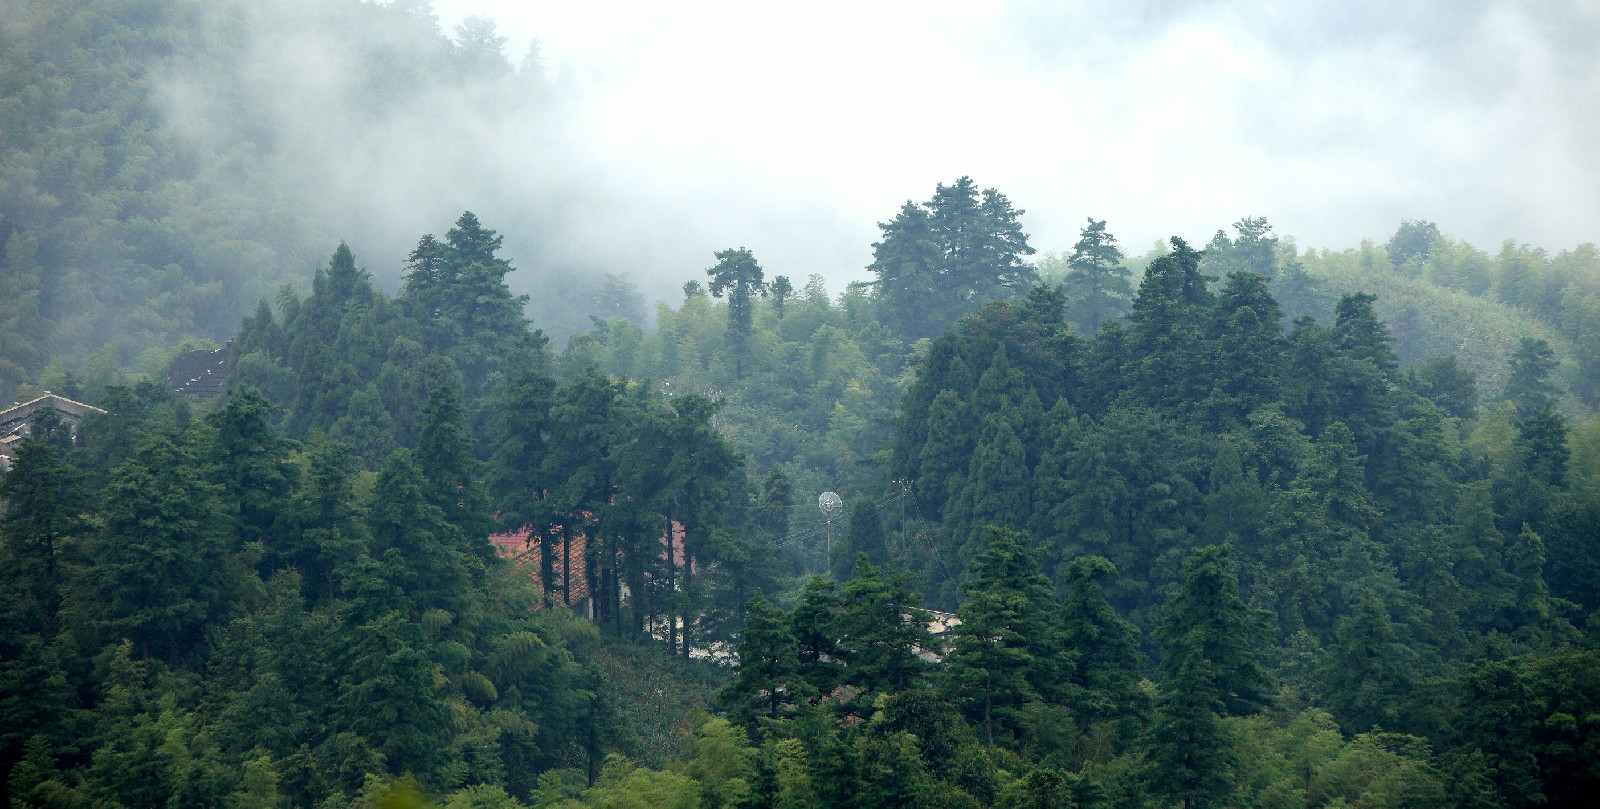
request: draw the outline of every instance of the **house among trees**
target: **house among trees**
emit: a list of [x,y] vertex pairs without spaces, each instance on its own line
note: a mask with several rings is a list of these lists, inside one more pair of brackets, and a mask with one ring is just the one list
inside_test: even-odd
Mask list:
[[[544,547],[548,544],[551,550],[550,560],[552,589],[550,603],[560,602],[567,605],[576,613],[591,619],[595,617],[595,606],[592,599],[595,588],[590,576],[589,541],[585,534],[574,532],[568,536],[564,547],[558,530],[545,543],[530,527],[515,531],[493,534],[487,537],[498,555],[527,571],[537,589],[543,594]],[[686,528],[674,520],[671,549],[674,565],[694,571],[693,558],[686,560],[685,543]],[[631,596],[624,583],[621,587],[624,600]],[[668,540],[664,535],[659,539],[663,546],[667,546]],[[664,547],[659,557],[665,560],[667,552]],[[542,600],[534,603],[536,609],[542,606]]]
[[77,423],[87,414],[96,413],[104,414],[104,410],[51,393],[47,391],[45,395],[0,412],[0,475],[9,470],[10,462],[18,444],[34,434],[33,422],[40,412],[50,407],[55,411],[58,426],[68,429],[68,436],[75,436]]
[[173,361],[168,372],[168,382],[174,393],[200,400],[205,400],[217,396],[224,388],[227,377],[228,362],[233,342],[230,340],[223,348],[212,350],[197,350],[182,354]]

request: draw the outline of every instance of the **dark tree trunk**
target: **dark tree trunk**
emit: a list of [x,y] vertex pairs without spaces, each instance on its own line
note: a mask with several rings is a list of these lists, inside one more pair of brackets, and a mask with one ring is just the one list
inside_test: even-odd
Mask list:
[[687,663],[691,657],[690,636],[691,632],[690,621],[690,612],[687,604],[693,568],[693,560],[687,550],[687,544],[685,536],[684,551],[683,586],[685,601],[682,611],[683,626],[682,631],[682,652],[683,658]]
[[563,524],[562,533],[562,560],[563,564],[562,575],[562,581],[563,603],[570,606],[571,602],[570,573],[570,528]]
[[669,653],[676,654],[677,650],[677,632],[676,617],[673,609],[676,598],[674,547],[674,536],[672,516],[670,508],[666,520],[666,537],[667,601],[665,611],[668,633]]
[[543,603],[546,608],[553,606],[554,572],[553,544],[548,531],[541,531],[539,541],[541,546],[540,563],[540,571]]

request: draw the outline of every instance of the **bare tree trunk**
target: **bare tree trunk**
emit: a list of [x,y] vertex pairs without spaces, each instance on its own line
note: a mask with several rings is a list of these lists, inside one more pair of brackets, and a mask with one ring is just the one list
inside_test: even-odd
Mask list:
[[667,602],[665,611],[668,630],[669,653],[676,654],[677,650],[677,632],[676,617],[673,609],[676,598],[674,547],[674,535],[672,513],[669,506],[666,523]]
[[624,636],[624,627],[622,593],[622,586],[621,551],[619,547],[614,552],[612,559],[611,599],[614,606],[613,624],[616,637],[620,638]]
[[587,587],[590,620],[601,621],[604,617],[604,611],[607,606],[603,597],[603,591],[599,584],[599,578],[603,573],[601,554],[605,546],[605,541],[596,527],[590,540],[585,546],[583,557],[585,562],[584,580]]
[[546,608],[553,606],[554,572],[553,544],[547,530],[542,530],[539,539],[541,547],[540,562],[540,571],[543,603]]
[[571,602],[570,575],[570,527],[564,524],[562,530],[562,581],[563,603],[570,606]]
[[682,632],[682,652],[683,658],[686,662],[690,660],[691,646],[690,642],[691,626],[691,615],[687,599],[689,598],[693,568],[693,561],[687,550],[687,544],[685,535],[684,552],[683,585],[684,605],[682,612],[683,627]]

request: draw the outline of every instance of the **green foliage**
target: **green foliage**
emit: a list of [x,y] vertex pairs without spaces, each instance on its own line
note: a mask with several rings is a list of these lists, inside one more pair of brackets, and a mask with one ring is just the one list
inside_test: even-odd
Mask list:
[[841,610],[836,619],[838,637],[837,654],[844,666],[842,681],[870,692],[894,693],[916,685],[929,666],[917,653],[934,645],[927,629],[928,615],[918,607],[919,598],[909,589],[910,579],[903,574],[886,575],[868,562],[863,554],[856,563],[855,576],[840,587]]
[[1118,616],[1103,594],[1099,581],[1116,575],[1116,568],[1101,556],[1086,556],[1073,560],[1065,575],[1069,590],[1058,617],[1062,664],[1054,688],[1062,704],[1068,709],[1077,724],[1078,742],[1074,758],[1081,762],[1085,756],[1092,726],[1097,722],[1141,715],[1148,707],[1148,695],[1139,685],[1138,674],[1144,664],[1137,645],[1138,629]]
[[1132,290],[1128,277],[1130,272],[1121,262],[1126,257],[1106,228],[1105,220],[1096,221],[1091,218],[1083,229],[1070,257],[1066,259],[1067,270],[1063,279],[1063,290],[1074,303],[1067,313],[1067,319],[1086,333],[1093,334],[1107,321],[1126,313]]
[[1544,409],[1551,404],[1558,391],[1547,379],[1557,366],[1553,351],[1547,341],[1524,337],[1508,360],[1510,371],[1503,396],[1515,404],[1522,415],[1526,416]]
[[72,544],[84,541],[92,525],[84,518],[90,507],[82,474],[68,464],[50,442],[37,438],[21,442],[11,460],[11,471],[0,479],[0,503],[5,503],[0,518],[0,588],[5,594],[4,620],[16,633],[52,636],[57,629],[67,571],[62,559]]
[[1459,366],[1455,354],[1443,357],[1433,357],[1406,369],[1407,384],[1413,391],[1439,408],[1441,412],[1450,417],[1465,420],[1472,420],[1477,415],[1478,395],[1475,375]]
[[753,314],[753,298],[758,295],[765,295],[767,290],[763,271],[749,250],[742,248],[721,251],[715,254],[719,264],[705,271],[710,279],[708,289],[713,296],[721,298],[725,292],[728,298],[728,335],[735,364],[734,379],[744,378],[743,364],[748,353]]
[[228,391],[226,405],[206,417],[206,423],[217,431],[212,446],[215,479],[221,490],[224,508],[242,542],[262,542],[266,540],[287,503],[290,493],[298,481],[299,469],[293,465],[289,457],[293,447],[272,429],[269,418],[274,408],[268,400],[253,388],[233,388]]
[[1204,249],[1203,269],[1216,278],[1223,278],[1238,272],[1250,273],[1270,279],[1277,275],[1279,267],[1279,237],[1271,235],[1272,227],[1264,217],[1247,217],[1232,224],[1238,234],[1237,238],[1231,239],[1220,229]]
[[[32,2],[0,37],[5,172],[0,192],[0,393],[43,386],[105,407],[73,429],[61,413],[41,411],[0,487],[0,776],[14,805],[326,806],[1045,807],[1166,804],[1288,806],[1580,805],[1596,789],[1593,537],[1600,526],[1600,438],[1578,409],[1600,392],[1600,294],[1592,245],[1554,255],[1511,241],[1494,257],[1410,220],[1383,246],[1301,255],[1262,218],[1244,217],[1198,252],[1179,239],[1130,259],[1092,218],[1070,256],[1026,265],[1031,250],[1008,198],[963,178],[883,224],[868,283],[831,295],[821,280],[767,279],[748,249],[729,250],[646,330],[634,286],[620,273],[581,293],[601,316],[553,355],[524,310],[558,305],[511,295],[502,237],[469,212],[414,247],[392,299],[341,243],[302,291],[266,295],[333,242],[291,196],[268,205],[221,192],[259,184],[271,197],[289,152],[230,127],[200,156],[151,112],[152,64],[185,67],[202,23],[238,9]],[[417,50],[377,57],[359,24],[348,26],[350,58],[404,97],[437,68],[463,88],[511,79],[492,25],[471,21],[448,43],[420,4],[267,4],[251,14],[414,25]],[[232,347],[227,397],[195,405],[118,367],[197,335],[220,340],[256,300]],[[831,560],[809,503],[827,489],[855,503]],[[224,35],[207,44],[220,98],[240,98],[239,43]],[[531,568],[499,560],[486,537],[498,527],[524,535]],[[890,543],[882,519],[899,503],[904,535]],[[718,701],[730,716],[683,718]],[[735,651],[736,677],[708,661]]]
[[968,712],[981,720],[987,745],[994,746],[996,723],[1016,741],[1019,708],[1054,686],[1057,667],[1057,644],[1049,618],[1054,604],[1049,580],[1041,574],[1027,546],[1025,535],[1012,529],[989,528],[986,534],[988,548],[974,560],[966,590],[968,598],[958,612],[961,622],[953,629],[954,645],[946,659],[945,687]]
[[739,658],[738,679],[724,691],[722,699],[746,725],[753,725],[755,717],[765,714],[770,719],[778,718],[780,711],[806,695],[806,685],[799,675],[798,644],[785,616],[758,591],[745,608],[746,617],[738,649]]
[[1330,711],[1348,731],[1359,733],[1376,729],[1401,727],[1398,709],[1411,685],[1407,663],[1408,651],[1395,642],[1395,635],[1389,619],[1373,593],[1367,590],[1353,613],[1339,622],[1337,642],[1329,651],[1323,675],[1325,701]]
[[869,269],[875,273],[881,317],[896,333],[911,339],[936,336],[952,321],[992,300],[1019,295],[1036,280],[1036,272],[1020,259],[1033,253],[1017,219],[1024,212],[1014,209],[1007,197],[994,189],[980,190],[970,178],[964,176],[948,187],[940,183],[929,202],[918,204],[908,201],[891,222],[879,224],[883,240],[874,244],[874,260]]
[[1428,263],[1435,246],[1442,238],[1436,223],[1422,220],[1405,220],[1384,246],[1390,262],[1396,267],[1400,267],[1412,261],[1424,264]]
[[204,641],[204,628],[240,606],[238,600],[247,575],[231,558],[216,486],[203,479],[200,452],[204,439],[196,424],[182,430],[167,428],[149,434],[131,458],[119,466],[103,497],[102,530],[90,550],[96,561],[88,573],[88,593],[93,599],[84,605],[100,642],[130,639],[140,657],[179,661],[198,651]]
[[416,459],[427,480],[426,499],[440,510],[448,521],[460,531],[467,546],[480,557],[487,558],[493,553],[485,540],[493,523],[486,492],[479,480],[479,465],[472,452],[472,443],[462,428],[460,399],[452,388],[442,387],[433,391],[423,411],[424,420],[417,448]]
[[849,578],[858,555],[865,555],[870,563],[877,567],[885,567],[889,561],[889,550],[883,524],[876,506],[868,500],[859,500],[852,506],[843,543],[836,544],[831,569],[836,580],[843,581]]
[[1228,556],[1225,547],[1209,546],[1198,549],[1184,562],[1185,582],[1168,600],[1165,619],[1156,635],[1169,652],[1160,665],[1164,674],[1151,737],[1154,746],[1150,786],[1159,794],[1182,801],[1185,806],[1225,805],[1237,789],[1235,770],[1239,763],[1229,728],[1223,722],[1223,716],[1252,714],[1268,701],[1268,677],[1256,661],[1258,644],[1266,639],[1261,614],[1250,611],[1239,597],[1237,579],[1226,567]]

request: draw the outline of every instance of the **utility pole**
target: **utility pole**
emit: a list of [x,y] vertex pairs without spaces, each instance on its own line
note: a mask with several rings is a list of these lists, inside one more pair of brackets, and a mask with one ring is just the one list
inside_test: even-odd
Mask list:
[[906,499],[909,480],[904,478],[896,478],[893,482],[899,486],[902,522],[902,536],[900,546],[900,551],[903,556],[906,550]]
[[842,498],[836,493],[831,491],[826,491],[819,496],[818,503],[819,508],[824,514],[827,535],[826,546],[825,570],[832,571],[832,556],[831,552],[832,538],[832,517],[841,510],[843,506]]

